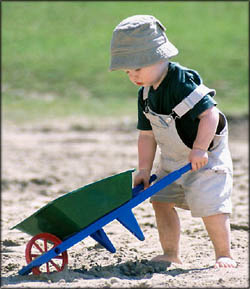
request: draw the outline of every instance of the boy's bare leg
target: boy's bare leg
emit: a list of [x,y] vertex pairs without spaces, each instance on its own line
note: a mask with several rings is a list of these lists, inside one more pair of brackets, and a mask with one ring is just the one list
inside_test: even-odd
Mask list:
[[237,264],[233,259],[231,255],[230,244],[230,222],[229,215],[227,214],[218,214],[216,215],[210,216],[202,218],[210,238],[213,244],[215,250],[216,262],[214,267],[216,268],[220,267],[233,268],[237,267]]
[[157,262],[161,261],[166,262],[172,262],[181,264],[182,262],[179,256],[179,251],[180,229],[180,223],[178,215],[174,207],[174,203],[170,203],[156,202],[152,202],[155,213],[156,220],[159,236],[160,241],[163,251],[163,255],[159,255],[153,258],[151,261]]

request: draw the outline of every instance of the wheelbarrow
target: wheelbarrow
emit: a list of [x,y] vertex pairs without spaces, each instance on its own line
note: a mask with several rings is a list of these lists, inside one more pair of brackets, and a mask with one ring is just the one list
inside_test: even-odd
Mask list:
[[[179,169],[170,173],[144,190],[143,184],[138,185],[132,189],[132,173],[135,169],[131,169],[90,184],[73,191],[65,194],[52,201],[10,229],[18,229],[32,236],[25,249],[25,256],[27,264],[18,273],[21,275],[26,275],[30,273],[37,275],[45,272],[50,273],[54,271],[61,271],[68,265],[68,258],[67,249],[89,236],[105,248],[112,253],[117,251],[103,229],[104,226],[114,220],[117,220],[136,237],[143,242],[145,238],[142,231],[132,211],[133,208],[154,194],[175,181],[191,169],[191,164],[189,163]],[[157,179],[157,175],[152,175],[149,180],[150,184]]]

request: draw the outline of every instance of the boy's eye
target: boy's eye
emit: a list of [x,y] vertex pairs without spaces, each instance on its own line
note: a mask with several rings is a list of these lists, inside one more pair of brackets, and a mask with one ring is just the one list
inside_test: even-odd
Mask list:
[[124,70],[125,73],[128,74],[134,71],[134,72],[138,72],[142,69],[140,68],[132,70]]

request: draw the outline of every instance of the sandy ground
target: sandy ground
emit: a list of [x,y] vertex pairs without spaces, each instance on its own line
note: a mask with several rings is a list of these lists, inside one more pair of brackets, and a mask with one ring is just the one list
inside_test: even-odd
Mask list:
[[116,120],[88,120],[80,118],[61,121],[51,121],[30,125],[15,125],[5,122],[2,131],[2,243],[1,284],[3,288],[15,287],[22,288],[68,288],[172,288],[181,287],[186,288],[199,287],[249,288],[248,273],[248,232],[248,125],[247,121],[230,121],[230,145],[234,166],[233,213],[231,217],[232,237],[232,253],[238,263],[238,269],[213,269],[214,255],[213,248],[200,218],[191,218],[190,212],[178,209],[181,222],[181,254],[184,264],[167,266],[151,264],[148,260],[161,252],[153,211],[148,199],[133,209],[133,211],[145,235],[145,241],[139,241],[115,220],[104,227],[117,251],[113,255],[89,237],[76,244],[68,250],[69,258],[68,268],[63,271],[49,274],[19,276],[18,272],[26,263],[24,254],[26,245],[31,236],[17,230],[10,230],[10,228],[52,200],[68,192],[92,182],[137,166],[137,133],[134,122],[127,118]]

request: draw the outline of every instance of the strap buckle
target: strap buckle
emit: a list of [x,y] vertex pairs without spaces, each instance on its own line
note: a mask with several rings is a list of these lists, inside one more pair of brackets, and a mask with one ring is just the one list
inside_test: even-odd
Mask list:
[[170,114],[170,115],[174,120],[182,118],[173,110],[172,111]]

